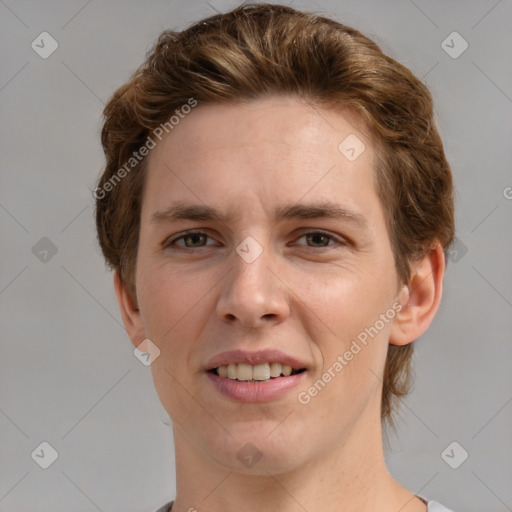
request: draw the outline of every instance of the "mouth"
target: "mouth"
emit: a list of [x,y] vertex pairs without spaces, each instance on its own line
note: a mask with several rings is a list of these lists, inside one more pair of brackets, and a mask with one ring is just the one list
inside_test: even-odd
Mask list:
[[237,402],[247,403],[266,402],[283,399],[306,378],[308,371],[308,366],[303,362],[278,350],[267,349],[254,352],[243,350],[235,350],[219,354],[211,359],[204,368],[209,381],[221,395]]
[[304,372],[306,368],[293,368],[289,365],[276,362],[256,364],[253,365],[242,363],[237,364],[233,363],[226,365],[219,366],[208,371],[223,378],[245,382],[263,382],[284,377],[288,377],[294,375]]

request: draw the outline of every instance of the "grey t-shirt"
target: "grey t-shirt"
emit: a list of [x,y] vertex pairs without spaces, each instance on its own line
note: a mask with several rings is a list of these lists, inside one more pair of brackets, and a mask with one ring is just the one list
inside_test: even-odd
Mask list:
[[[452,510],[445,507],[441,504],[435,501],[431,500],[427,500],[419,495],[418,497],[428,504],[427,512],[453,512]],[[156,512],[169,512],[172,506],[173,502],[170,502],[165,505],[159,508]]]
[[430,499],[427,503],[428,507],[427,508],[427,512],[453,512],[452,510],[447,508],[441,504],[435,501],[431,500]]

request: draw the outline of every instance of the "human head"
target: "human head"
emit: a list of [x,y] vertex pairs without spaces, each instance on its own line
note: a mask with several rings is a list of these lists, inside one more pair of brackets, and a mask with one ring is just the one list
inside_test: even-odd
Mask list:
[[[96,190],[96,220],[100,245],[109,266],[118,270],[135,303],[137,299],[135,280],[141,209],[146,173],[146,157],[126,168],[126,163],[148,143],[148,137],[155,141],[154,131],[169,121],[170,116],[183,114],[183,105],[234,104],[274,95],[295,96],[320,109],[349,110],[361,120],[375,145],[375,179],[377,192],[382,204],[398,277],[401,283],[408,284],[412,266],[438,243],[447,251],[453,237],[453,207],[451,174],[434,121],[432,99],[428,89],[406,68],[384,54],[376,44],[356,30],[329,19],[297,11],[289,7],[262,4],[242,6],[231,12],[206,19],[181,32],[164,31],[144,63],[126,84],[119,88],[105,107],[102,142],[106,158],[106,167]],[[384,376],[381,412],[382,418],[390,420],[395,398],[408,393],[410,364],[413,347],[412,343],[398,346],[389,345]]]

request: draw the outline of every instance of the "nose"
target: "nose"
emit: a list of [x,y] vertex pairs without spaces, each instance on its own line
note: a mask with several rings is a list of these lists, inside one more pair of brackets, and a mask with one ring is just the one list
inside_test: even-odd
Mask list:
[[255,260],[249,263],[235,252],[233,266],[226,276],[221,290],[216,309],[219,316],[224,322],[232,324],[238,323],[244,327],[253,328],[262,327],[272,323],[277,324],[282,322],[290,314],[289,295],[288,289],[279,276],[278,272],[271,267],[272,259],[269,254],[269,249],[264,249],[261,255]]

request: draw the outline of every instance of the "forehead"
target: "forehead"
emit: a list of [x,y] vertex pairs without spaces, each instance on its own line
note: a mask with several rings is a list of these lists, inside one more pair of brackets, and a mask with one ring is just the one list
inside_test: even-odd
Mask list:
[[[164,144],[159,143],[157,148],[150,154],[149,159],[153,159],[165,150],[165,146],[174,146],[173,151],[179,150],[181,145],[185,151],[197,149],[200,154],[206,150],[215,152],[242,147],[249,149],[263,143],[268,151],[271,145],[280,145],[279,151],[285,156],[290,156],[291,151],[301,157],[308,152],[324,151],[329,148],[337,150],[340,142],[349,134],[356,135],[370,150],[367,154],[372,152],[370,137],[360,117],[355,113],[346,109],[335,110],[322,107],[301,99],[289,96],[273,96],[263,99],[234,103],[200,105],[180,119],[173,115],[174,125],[163,134]],[[195,151],[187,156],[191,159],[196,155]]]
[[253,203],[292,203],[301,199],[336,201],[353,210],[376,198],[374,183],[374,151],[372,142],[358,117],[351,112],[328,110],[291,97],[270,97],[240,104],[211,104],[198,106],[158,142],[148,157],[148,171],[145,196],[143,203],[143,217],[147,217],[156,209],[166,208],[171,201],[187,199],[206,204],[237,203],[239,210],[248,210]]

